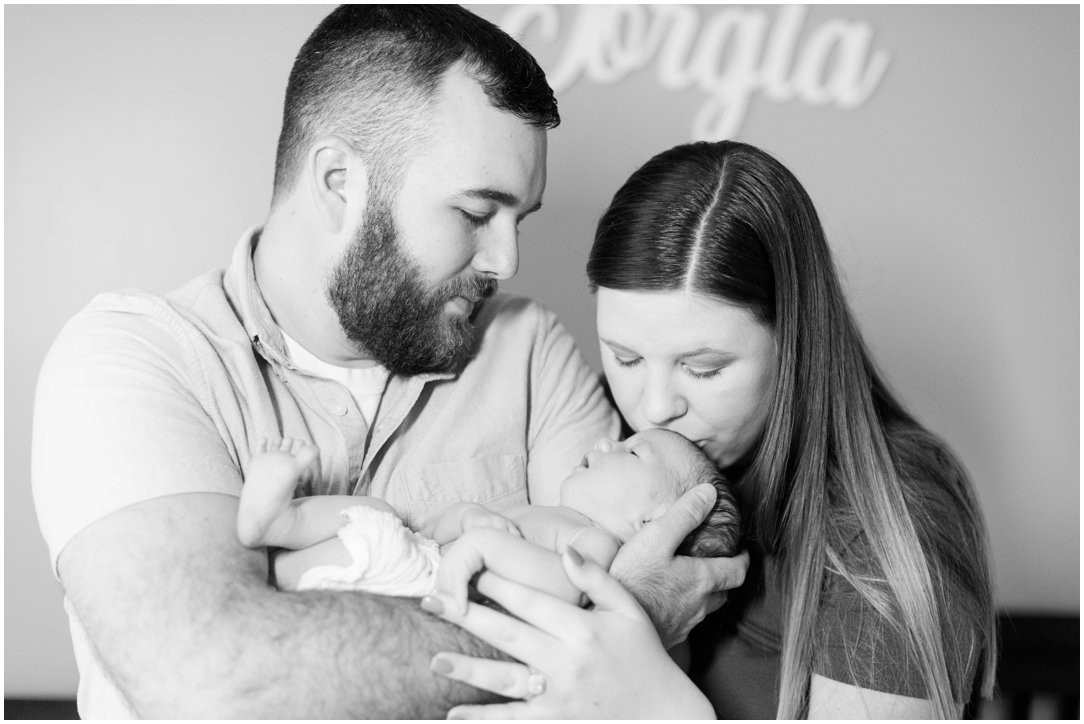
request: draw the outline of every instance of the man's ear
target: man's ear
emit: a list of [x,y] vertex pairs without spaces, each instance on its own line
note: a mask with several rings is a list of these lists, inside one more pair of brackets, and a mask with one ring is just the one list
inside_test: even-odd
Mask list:
[[347,142],[336,136],[320,138],[311,149],[309,169],[313,201],[328,231],[334,234],[340,233],[346,224],[355,229],[363,215],[367,200],[367,169],[361,159]]

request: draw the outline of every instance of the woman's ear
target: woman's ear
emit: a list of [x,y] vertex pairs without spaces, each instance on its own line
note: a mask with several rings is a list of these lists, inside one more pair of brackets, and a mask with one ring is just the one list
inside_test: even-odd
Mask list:
[[354,229],[362,217],[367,201],[367,168],[361,159],[346,141],[336,136],[328,136],[318,140],[312,148],[308,170],[313,202],[327,230],[333,234],[339,234],[347,224]]

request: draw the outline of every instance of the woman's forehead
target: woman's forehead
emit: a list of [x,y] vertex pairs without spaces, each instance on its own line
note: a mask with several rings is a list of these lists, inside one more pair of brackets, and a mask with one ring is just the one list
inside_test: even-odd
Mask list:
[[654,292],[619,290],[599,288],[597,292],[597,322],[599,335],[604,341],[638,350],[645,346],[675,353],[690,354],[705,350],[725,351],[734,346],[743,344],[749,337],[763,331],[763,326],[749,310],[709,295],[681,290]]

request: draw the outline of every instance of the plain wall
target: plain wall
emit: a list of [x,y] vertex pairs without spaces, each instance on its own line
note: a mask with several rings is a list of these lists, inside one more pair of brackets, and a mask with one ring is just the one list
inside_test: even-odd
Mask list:
[[[915,414],[954,446],[973,476],[990,531],[1000,607],[1077,614],[1079,605],[1079,8],[1074,6],[848,6],[813,6],[801,25],[798,45],[833,20],[861,23],[872,32],[870,50],[887,52],[891,63],[870,99],[855,109],[771,101],[758,93],[735,136],[772,152],[801,179],[819,209],[855,312],[886,377]],[[293,56],[328,6],[5,6],[5,644],[5,696],[72,696],[77,682],[59,585],[52,576],[31,503],[29,454],[34,385],[43,356],[64,322],[99,292],[129,285],[164,293],[209,268],[223,267],[243,230],[262,221],[267,209],[282,97]],[[692,120],[707,96],[697,87],[675,92],[662,87],[654,61],[610,85],[583,79],[559,93],[564,124],[550,135],[549,179],[544,210],[523,225],[521,275],[506,287],[539,297],[557,311],[596,365],[593,307],[582,273],[595,222],[617,186],[650,155],[691,138]],[[552,43],[534,25],[524,40],[551,74],[558,65],[580,7],[561,6]],[[490,20],[506,18],[507,6],[471,6]],[[697,6],[704,27],[730,6]],[[780,18],[777,6],[751,6],[770,27]],[[638,8],[624,20],[628,38],[635,31]]]

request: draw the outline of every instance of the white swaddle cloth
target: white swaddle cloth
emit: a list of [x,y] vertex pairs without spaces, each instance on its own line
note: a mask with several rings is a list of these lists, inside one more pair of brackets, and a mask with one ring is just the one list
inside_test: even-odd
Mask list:
[[342,513],[347,522],[336,532],[351,555],[354,562],[348,566],[320,566],[307,570],[300,578],[296,590],[351,590],[391,596],[421,597],[431,593],[440,559],[439,544],[410,529],[391,513],[360,505],[344,509]]

